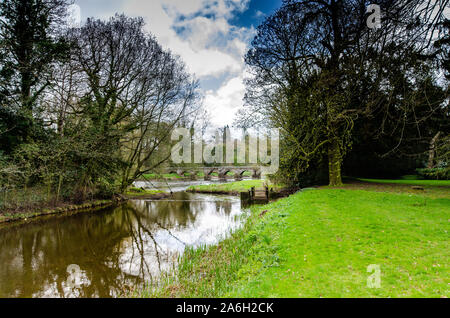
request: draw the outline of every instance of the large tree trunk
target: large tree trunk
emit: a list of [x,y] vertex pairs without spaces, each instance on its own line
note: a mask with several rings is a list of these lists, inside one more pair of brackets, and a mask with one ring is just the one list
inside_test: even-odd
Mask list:
[[436,145],[438,138],[439,140],[440,132],[438,132],[431,141],[430,144],[429,153],[428,164],[427,168],[431,169],[435,167],[434,161],[436,152]]
[[343,185],[341,173],[342,157],[340,149],[339,141],[340,140],[336,137],[331,140],[328,150],[329,170],[329,186],[339,186]]

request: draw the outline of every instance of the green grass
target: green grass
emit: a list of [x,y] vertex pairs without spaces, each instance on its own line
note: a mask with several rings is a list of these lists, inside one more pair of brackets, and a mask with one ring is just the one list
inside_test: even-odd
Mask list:
[[165,179],[181,179],[182,177],[177,174],[164,174],[160,175],[156,174],[146,174],[142,176],[144,177],[142,178],[147,179],[160,179],[161,177]]
[[[220,184],[202,185],[188,187],[188,191],[205,192],[216,193],[214,192],[221,193],[227,192],[230,193],[236,193],[248,191],[253,187],[258,188],[263,188],[265,181],[263,180],[243,180],[245,181],[240,181]],[[282,186],[269,184],[270,188],[278,189]]]
[[137,196],[145,196],[158,194],[165,193],[165,192],[160,190],[154,189],[144,189],[132,187],[131,188],[130,187],[124,195],[136,197]]
[[424,178],[419,177],[421,176],[415,175],[405,175],[401,177],[400,178],[400,179],[407,180],[421,180]]
[[391,179],[370,179],[360,178],[356,180],[372,183],[395,184],[399,184],[415,186],[443,186],[450,187],[450,180],[419,180],[409,179],[409,178],[397,180]]
[[[181,261],[175,278],[167,279],[161,288],[153,292],[145,291],[139,296],[174,297],[449,297],[449,247],[450,195],[445,198],[433,198],[425,194],[407,194],[341,189],[321,189],[302,192],[268,205],[253,207],[244,227],[216,246],[187,251]],[[371,264],[379,265],[381,270],[381,288],[367,288],[368,268]],[[268,211],[261,217],[262,211]]]

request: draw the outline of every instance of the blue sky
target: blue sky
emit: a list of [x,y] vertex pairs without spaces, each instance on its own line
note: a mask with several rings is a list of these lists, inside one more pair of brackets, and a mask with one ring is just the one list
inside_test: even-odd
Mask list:
[[270,14],[271,13],[281,6],[281,0],[251,0],[248,5],[248,9],[241,13],[235,16],[231,21],[231,23],[242,27],[251,27],[252,25],[256,28],[264,19],[264,15]]
[[155,35],[164,47],[181,56],[190,72],[195,74],[200,81],[204,99],[204,105],[210,115],[211,124],[217,127],[232,123],[237,110],[243,106],[245,67],[243,58],[250,42],[254,36],[256,27],[264,20],[265,16],[270,14],[281,5],[281,0],[75,0],[74,17],[82,23],[87,17],[107,18],[117,13],[124,13],[131,16],[143,16],[147,23],[147,30]]

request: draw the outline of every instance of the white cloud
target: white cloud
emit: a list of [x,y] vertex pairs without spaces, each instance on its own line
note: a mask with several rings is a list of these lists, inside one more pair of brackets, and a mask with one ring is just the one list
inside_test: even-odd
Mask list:
[[[163,1],[160,1],[167,9],[175,14],[190,15],[195,13],[201,10],[204,6],[204,0],[188,0],[190,1],[182,0],[167,0]],[[157,2],[159,1],[154,1]]]
[[188,41],[193,49],[201,47],[203,48],[208,46],[213,42],[217,40],[226,36],[230,31],[231,27],[228,23],[225,18],[212,19],[201,16],[199,16],[190,20],[186,20],[179,23],[175,26],[185,28],[181,35]]
[[[128,14],[136,16],[142,16],[146,19],[148,31],[154,34],[163,45],[182,57],[191,72],[199,77],[210,76],[219,76],[226,72],[238,72],[242,70],[243,64],[240,57],[244,44],[237,45],[235,36],[247,36],[243,31],[231,26],[224,17],[229,15],[232,10],[228,3],[238,4],[247,0],[216,1],[206,0],[183,1],[179,0],[156,0],[150,1],[132,0],[126,2],[123,11]],[[179,21],[179,16],[190,15],[201,12],[215,13],[218,15],[208,18],[201,16],[189,18]],[[181,27],[185,30],[179,34],[175,31],[174,27]],[[219,41],[224,47],[216,46]],[[237,8],[241,8],[240,4]]]
[[257,10],[255,14],[255,16],[259,18],[267,16],[262,12],[263,11]]
[[240,75],[229,80],[220,88],[216,91],[207,91],[204,102],[206,108],[212,116],[211,117],[212,124],[216,126],[222,126],[228,124],[231,126],[235,115],[239,108],[241,108],[245,92],[245,86],[243,82],[243,76]]
[[70,28],[71,27],[79,27],[81,23],[81,10],[80,6],[76,4],[73,4],[68,7],[68,13],[67,22]]
[[254,33],[255,29],[239,28],[230,24],[229,20],[234,14],[246,10],[249,0],[155,0],[148,1],[139,0],[127,0],[123,5],[122,11],[128,15],[145,17],[148,31],[155,35],[162,45],[181,57],[185,62],[190,72],[195,74],[199,78],[216,78],[223,77],[232,79],[226,82],[216,91],[205,92],[205,103],[211,114],[212,122],[217,125],[231,124],[233,120],[232,115],[237,108],[241,107],[244,90],[242,81],[244,69],[244,63],[243,56],[247,49],[247,44]]
[[450,7],[445,7],[443,12],[444,16],[446,19],[450,19]]

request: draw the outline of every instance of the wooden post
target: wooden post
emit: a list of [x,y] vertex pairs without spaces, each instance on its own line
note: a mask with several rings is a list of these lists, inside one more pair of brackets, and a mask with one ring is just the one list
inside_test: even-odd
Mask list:
[[266,198],[269,202],[269,190],[268,186],[265,186],[265,190]]
[[248,201],[250,198],[250,193],[245,192],[241,192],[240,195],[241,201]]

